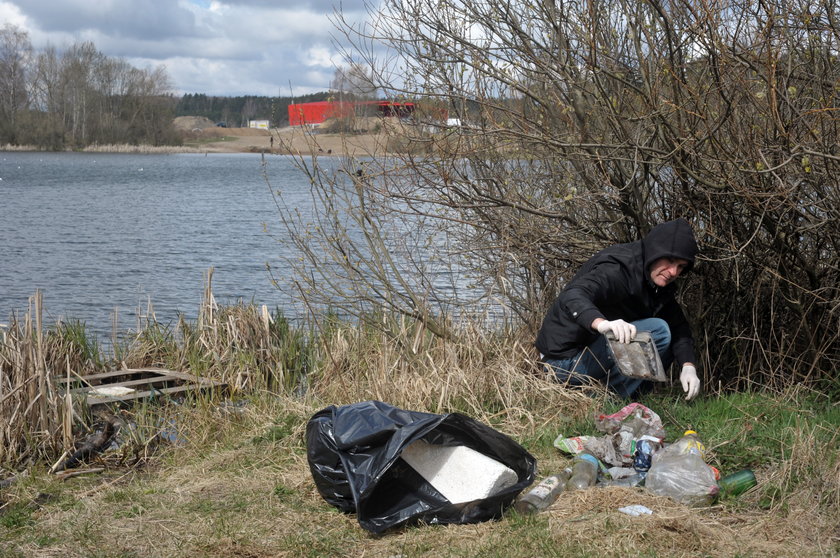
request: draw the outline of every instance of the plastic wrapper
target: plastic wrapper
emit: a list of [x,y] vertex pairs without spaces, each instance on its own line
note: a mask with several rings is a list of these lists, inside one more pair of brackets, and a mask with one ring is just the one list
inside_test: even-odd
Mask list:
[[595,426],[599,432],[605,433],[605,436],[587,438],[583,444],[585,450],[590,452],[608,465],[619,467],[624,467],[632,465],[635,451],[636,440],[645,437],[661,440],[665,434],[660,417],[654,412],[640,403],[633,403],[626,406],[619,411],[608,415],[599,413],[594,416]]
[[592,436],[583,436],[565,437],[560,434],[553,443],[554,447],[565,453],[573,455],[577,455],[585,450],[585,445],[588,441],[596,439]]
[[614,434],[620,431],[629,432],[634,440],[646,435],[662,439],[665,435],[663,424],[659,415],[644,405],[635,402],[626,406],[617,412],[609,415],[601,414],[596,414],[594,418],[597,430],[607,434]]
[[646,476],[645,487],[656,494],[669,497],[677,501],[690,506],[703,506],[712,504],[718,495],[719,489],[712,470],[697,454],[681,454],[673,452],[661,451],[653,455],[652,465]]
[[[356,513],[359,524],[368,531],[378,533],[403,524],[465,524],[499,518],[519,493],[533,482],[536,474],[536,460],[523,447],[507,436],[467,416],[455,413],[441,415],[403,410],[379,401],[367,401],[340,407],[330,406],[311,416],[306,429],[307,457],[314,482],[320,494],[330,504],[347,513]],[[517,482],[495,494],[478,500],[453,504],[401,458],[403,449],[417,440],[444,446],[465,446],[510,468],[516,473]]]
[[598,438],[591,438],[584,443],[584,449],[609,466],[622,467],[632,463],[632,458],[624,455],[629,451],[632,440],[625,439],[617,433],[617,434],[605,436]]

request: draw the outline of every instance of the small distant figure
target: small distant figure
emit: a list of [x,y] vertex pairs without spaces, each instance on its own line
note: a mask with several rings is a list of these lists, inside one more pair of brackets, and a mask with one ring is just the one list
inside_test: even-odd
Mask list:
[[270,136],[270,148],[273,152],[274,140],[273,136]]

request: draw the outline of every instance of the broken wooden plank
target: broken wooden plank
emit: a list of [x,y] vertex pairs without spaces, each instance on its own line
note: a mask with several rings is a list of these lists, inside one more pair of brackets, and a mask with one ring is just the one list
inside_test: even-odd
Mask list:
[[199,377],[190,374],[173,370],[162,368],[136,368],[134,369],[123,369],[72,378],[60,377],[55,377],[54,381],[61,383],[80,381],[90,383],[97,381],[120,376],[129,376],[143,373],[147,373],[159,375],[167,375],[179,378],[185,380],[192,380]]
[[212,381],[204,378],[194,377],[185,378],[181,376],[164,375],[166,376],[161,376],[132,380],[75,388],[71,389],[70,392],[75,393],[87,392],[94,388],[105,387],[125,387],[138,386],[163,383],[175,380],[180,381],[188,381],[203,386],[212,387]]
[[[70,393],[84,395],[88,404],[92,406],[108,403],[116,403],[151,397],[154,394],[170,394],[224,386],[225,383],[196,376],[183,372],[160,368],[138,368],[134,369],[124,369],[77,377],[69,380],[65,378],[54,378],[57,382],[66,386],[81,382],[81,387],[70,388]],[[123,378],[119,381],[102,383],[106,380]]]
[[199,389],[211,387],[219,387],[225,385],[223,382],[215,382],[211,385],[204,385],[200,386],[192,385],[184,385],[144,391],[137,391],[133,393],[121,396],[101,397],[94,395],[87,395],[87,403],[91,406],[109,403],[125,402],[138,399],[148,398],[159,394],[168,395],[188,391],[198,391]]

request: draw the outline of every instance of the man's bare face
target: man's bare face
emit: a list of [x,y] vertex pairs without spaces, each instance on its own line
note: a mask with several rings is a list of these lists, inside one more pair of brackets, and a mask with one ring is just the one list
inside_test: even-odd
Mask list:
[[675,280],[685,270],[689,263],[687,260],[679,258],[664,257],[656,260],[650,265],[650,276],[653,283],[660,287],[665,287]]

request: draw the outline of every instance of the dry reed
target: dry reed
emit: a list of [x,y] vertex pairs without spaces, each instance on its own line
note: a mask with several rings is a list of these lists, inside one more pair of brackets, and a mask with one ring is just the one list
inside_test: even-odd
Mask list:
[[457,343],[428,334],[419,323],[403,319],[383,319],[384,327],[331,323],[316,336],[292,327],[283,317],[256,305],[217,306],[212,291],[213,269],[208,270],[204,296],[195,324],[182,319],[173,330],[156,323],[151,307],[137,332],[125,344],[115,344],[112,355],[105,355],[98,343],[86,337],[80,324],[57,324],[47,329],[43,323],[39,292],[22,322],[15,318],[5,332],[0,350],[0,416],[3,426],[0,441],[0,465],[14,468],[30,458],[41,457],[50,462],[71,445],[72,434],[89,430],[91,418],[80,401],[74,401],[57,386],[106,369],[156,367],[169,368],[224,382],[232,393],[303,394],[312,406],[376,399],[409,409],[437,412],[459,411],[493,424],[503,424],[508,432],[532,431],[561,417],[581,418],[594,402],[585,394],[569,392],[555,383],[545,381],[530,349],[515,335],[488,335],[475,330],[466,332]]

